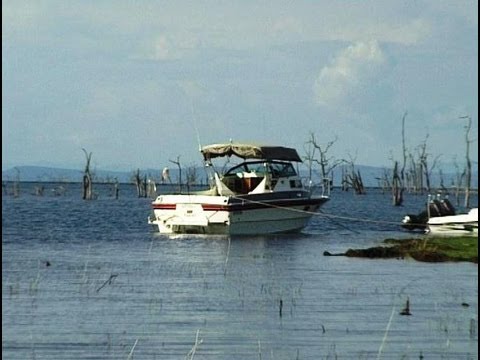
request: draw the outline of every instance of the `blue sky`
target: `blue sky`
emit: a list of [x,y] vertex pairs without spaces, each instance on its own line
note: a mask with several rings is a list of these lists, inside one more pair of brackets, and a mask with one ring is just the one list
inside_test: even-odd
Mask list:
[[[407,146],[412,153],[428,137],[428,148],[432,158],[441,155],[441,163],[451,163],[455,157],[461,165],[465,157],[464,116],[471,116],[473,123],[472,138],[478,138],[478,2],[472,0],[322,1],[39,1],[2,0],[2,169],[22,165],[45,165],[74,168],[85,165],[84,148],[93,153],[92,161],[97,168],[115,170],[171,167],[170,159],[179,158],[184,165],[201,164],[197,137],[203,145],[234,140],[296,147],[303,156],[305,143],[312,131],[321,145],[338,138],[330,153],[337,158],[355,157],[357,164],[390,166],[393,158],[401,158],[401,118],[406,111]],[[478,144],[475,140],[471,149],[471,158],[477,162]]]

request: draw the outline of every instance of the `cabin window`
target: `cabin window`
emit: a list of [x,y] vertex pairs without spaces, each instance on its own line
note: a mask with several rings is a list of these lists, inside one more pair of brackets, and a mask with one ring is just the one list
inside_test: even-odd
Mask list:
[[[269,179],[264,188],[267,190],[273,189],[279,180],[279,179],[293,177],[297,175],[297,174],[292,164],[288,162],[274,161],[254,161],[252,162],[245,162],[235,166],[228,170],[222,177],[222,182],[235,193],[245,194],[253,190],[258,186],[266,175]],[[292,188],[298,189],[303,187],[301,181],[297,179],[293,179],[286,182]]]
[[296,176],[297,174],[292,164],[291,163],[277,162],[269,162],[258,161],[254,162],[245,162],[233,167],[226,172],[224,176],[230,176],[234,175],[238,173],[247,173],[258,174],[262,176],[267,172],[271,174],[274,178]]
[[280,163],[275,162],[268,164],[270,165],[270,169],[273,177],[285,177],[296,176],[296,172],[292,164],[290,163]]

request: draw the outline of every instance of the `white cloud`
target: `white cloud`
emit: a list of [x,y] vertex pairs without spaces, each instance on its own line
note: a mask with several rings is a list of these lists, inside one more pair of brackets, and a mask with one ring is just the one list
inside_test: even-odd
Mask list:
[[323,68],[315,82],[314,87],[315,102],[319,105],[326,106],[336,105],[348,99],[348,97],[356,91],[364,91],[370,82],[380,70],[385,62],[385,57],[377,42],[372,40],[368,42],[358,42],[346,48],[334,59],[330,65]]

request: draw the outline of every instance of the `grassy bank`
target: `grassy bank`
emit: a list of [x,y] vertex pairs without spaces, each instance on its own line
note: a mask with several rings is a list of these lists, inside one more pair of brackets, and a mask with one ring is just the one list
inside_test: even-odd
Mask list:
[[459,261],[464,261],[478,263],[478,237],[436,237],[426,236],[422,238],[410,239],[387,239],[383,242],[388,246],[381,246],[364,249],[350,249],[341,254],[332,254],[326,251],[323,255],[330,256],[342,256],[372,258],[412,258],[419,261],[434,262]]

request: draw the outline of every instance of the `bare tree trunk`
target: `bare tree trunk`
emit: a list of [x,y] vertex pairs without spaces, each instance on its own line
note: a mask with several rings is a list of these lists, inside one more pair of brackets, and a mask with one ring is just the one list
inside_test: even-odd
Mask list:
[[471,116],[463,116],[462,119],[467,119],[467,125],[465,126],[466,132],[465,131],[466,151],[466,158],[465,179],[466,183],[465,184],[465,200],[464,205],[467,209],[469,207],[470,195],[471,183],[472,173],[471,166],[471,162],[469,154],[470,148],[470,143],[474,140],[470,140],[469,135],[471,129],[472,121]]
[[114,183],[113,194],[115,199],[118,199],[119,197],[119,183],[117,178],[114,179]]
[[398,163],[399,162],[395,161],[392,180],[392,186],[393,204],[394,206],[398,206],[402,205],[403,201],[403,194],[404,190],[400,176],[398,174]]
[[357,194],[365,194],[366,192],[364,187],[363,182],[360,171],[358,170],[357,170],[355,178],[355,189]]
[[344,162],[348,162],[350,165],[350,170],[347,170],[345,177],[345,182],[353,188],[355,192],[355,194],[362,195],[366,194],[362,179],[360,172],[360,171],[355,169],[355,157],[354,159],[351,155],[350,160]]
[[[405,112],[402,119],[402,146],[403,162],[401,172],[400,171],[402,187],[406,186],[405,185],[405,170],[407,158],[406,148],[405,141],[405,121],[407,114],[407,112]],[[402,188],[402,192],[403,194],[403,190]]]
[[134,174],[134,182],[136,186],[137,192],[137,197],[140,197],[138,198],[145,196],[143,195],[142,180],[140,175],[140,171],[138,168],[137,170]]
[[454,161],[454,165],[456,170],[455,187],[455,200],[456,206],[460,206],[460,188],[462,187],[464,176],[465,178],[465,170],[461,173],[460,174],[459,166],[456,161],[456,158]]
[[348,176],[346,172],[344,167],[342,167],[342,191],[348,191],[349,189],[349,183],[347,179],[348,179]]
[[427,133],[425,140],[420,146],[421,151],[419,157],[419,161],[421,165],[425,179],[425,190],[429,193],[431,189],[431,185],[430,176],[432,172],[435,167],[440,156],[438,156],[434,159],[433,163],[429,168],[428,163],[428,158],[429,154],[427,152],[427,141],[429,136]]
[[90,168],[92,153],[87,153],[86,149],[81,149],[84,151],[86,158],[86,164],[83,177],[83,199],[85,200],[89,200],[93,199],[93,191],[92,176]]
[[147,176],[145,173],[142,185],[142,193],[143,197],[147,198]]

